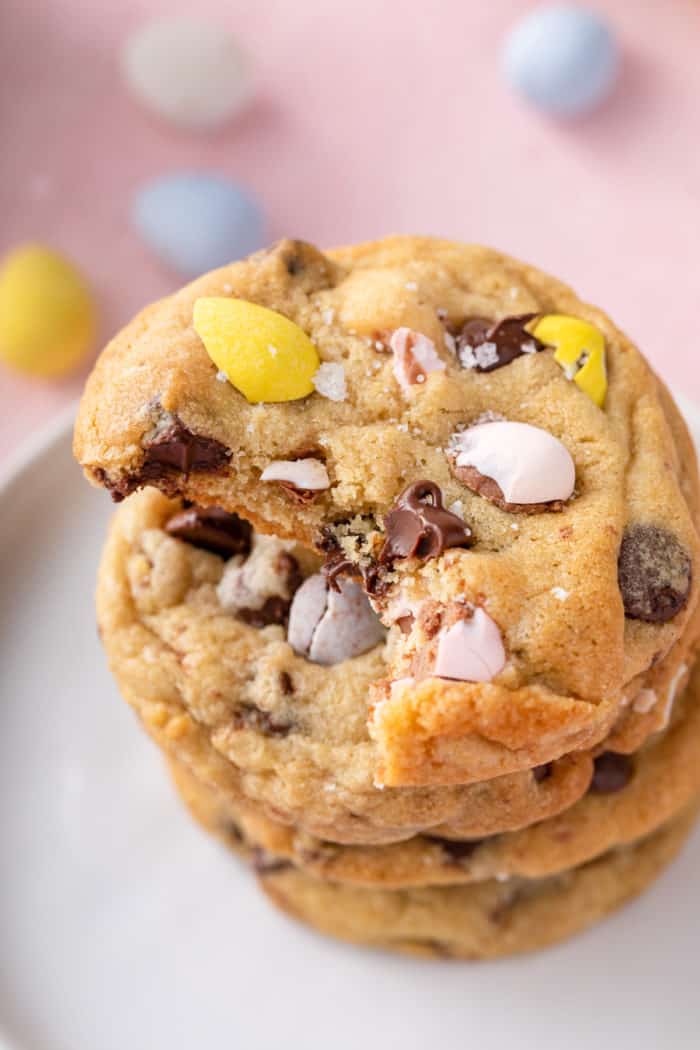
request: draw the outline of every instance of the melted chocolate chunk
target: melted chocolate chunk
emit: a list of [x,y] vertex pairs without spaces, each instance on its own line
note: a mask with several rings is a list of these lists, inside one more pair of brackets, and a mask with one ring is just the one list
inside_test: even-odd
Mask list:
[[425,836],[431,841],[439,845],[441,849],[446,855],[450,862],[458,864],[470,858],[486,839],[466,840],[462,841],[446,839],[438,836]]
[[421,480],[410,485],[402,492],[392,509],[384,519],[386,538],[378,559],[380,565],[391,565],[394,561],[414,557],[426,561],[440,555],[444,550],[454,547],[468,548],[475,543],[472,532],[462,519],[444,508],[441,490],[433,481]]
[[618,581],[626,616],[630,618],[650,622],[665,622],[672,619],[686,604],[690,593],[692,580],[692,564],[689,554],[674,535],[661,527],[645,524],[636,524],[628,527],[624,534],[618,559]]
[[538,784],[551,776],[553,769],[553,764],[550,762],[534,767],[532,771],[534,779]]
[[92,473],[96,480],[110,491],[113,501],[118,502],[145,485],[152,484],[171,496],[178,494],[180,476],[196,472],[221,473],[229,463],[231,453],[219,442],[214,439],[197,435],[188,430],[179,419],[174,418],[172,423],[162,430],[145,448],[142,464],[135,474],[114,479],[109,477],[102,468],[93,468]]
[[538,352],[544,349],[545,345],[526,330],[526,325],[537,316],[535,312],[506,318],[494,323],[481,318],[476,318],[466,321],[456,339],[458,357],[463,365],[481,372],[489,372],[508,364],[518,357],[528,353]]
[[235,730],[251,729],[266,736],[279,737],[286,737],[296,728],[291,721],[282,721],[269,712],[263,710],[252,704],[242,704],[234,713],[232,717],[232,725]]
[[248,555],[251,549],[252,529],[249,523],[235,515],[216,507],[202,508],[194,506],[176,513],[166,524],[165,529],[169,534],[194,546],[211,552],[227,559],[236,555]]
[[633,762],[629,756],[609,751],[601,753],[594,761],[594,771],[589,790],[594,793],[599,794],[614,793],[623,789],[629,782],[633,774]]
[[167,475],[173,472],[188,474],[192,472],[217,472],[227,465],[231,453],[219,442],[214,439],[197,435],[188,430],[179,419],[175,419],[172,423],[161,431],[145,448],[145,454],[140,474],[143,479],[150,478],[157,480],[163,472]]

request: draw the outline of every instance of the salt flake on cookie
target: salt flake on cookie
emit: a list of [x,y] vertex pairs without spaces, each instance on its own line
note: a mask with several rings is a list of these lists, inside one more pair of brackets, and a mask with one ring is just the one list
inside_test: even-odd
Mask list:
[[446,366],[437,353],[433,341],[424,335],[406,327],[395,329],[390,338],[389,345],[394,357],[393,366],[394,375],[404,391],[417,384],[425,383],[428,374],[438,371],[444,371]]
[[529,424],[502,420],[477,424],[452,436],[447,454],[454,474],[467,487],[505,510],[529,513],[545,510],[559,510],[574,492],[575,468],[572,457],[562,442],[547,431]]

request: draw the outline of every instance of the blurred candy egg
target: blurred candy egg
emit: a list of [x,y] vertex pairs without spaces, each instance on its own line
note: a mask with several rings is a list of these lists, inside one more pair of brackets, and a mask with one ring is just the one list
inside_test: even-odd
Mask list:
[[126,43],[122,56],[123,75],[132,93],[147,109],[181,127],[198,130],[214,127],[226,121],[244,107],[251,97],[253,89],[250,61],[231,34],[215,24],[186,15],[166,17],[149,22],[132,34]]
[[72,264],[56,252],[37,244],[26,244],[15,249],[0,263],[0,360],[25,374],[45,378],[61,376],[75,367],[91,349],[95,335],[95,308],[85,283]]
[[240,186],[220,175],[182,172],[161,177],[148,183],[138,191],[133,204],[132,219],[134,225],[148,245],[163,262],[185,277],[194,277],[258,250],[263,245],[263,223],[261,211],[256,201]]
[[511,32],[504,49],[503,64],[504,75],[513,88],[540,109],[555,115],[570,116],[590,111],[609,94],[616,78],[618,66],[618,51],[616,42],[606,22],[597,13],[575,5],[555,5],[536,9],[520,21]]

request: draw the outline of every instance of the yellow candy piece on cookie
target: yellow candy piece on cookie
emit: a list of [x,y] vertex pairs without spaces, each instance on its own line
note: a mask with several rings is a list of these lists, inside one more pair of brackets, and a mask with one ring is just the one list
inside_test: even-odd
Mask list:
[[316,347],[300,327],[280,313],[244,300],[212,297],[197,299],[194,305],[193,324],[209,355],[218,368],[249,402],[282,402],[300,399],[314,392],[312,377],[321,365]]
[[607,381],[604,336],[598,328],[589,322],[567,315],[552,314],[543,316],[530,327],[532,334],[543,343],[555,347],[554,359],[562,366],[565,372],[591,399],[597,406],[602,408],[607,393]]
[[27,244],[16,248],[0,263],[0,360],[25,374],[45,378],[61,376],[74,368],[90,351],[95,335],[95,310],[92,299],[81,276],[72,264],[56,252],[37,244]]

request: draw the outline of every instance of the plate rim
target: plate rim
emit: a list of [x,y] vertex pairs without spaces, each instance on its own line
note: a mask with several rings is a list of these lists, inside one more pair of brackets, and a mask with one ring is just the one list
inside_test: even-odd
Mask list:
[[22,440],[0,463],[0,494],[5,492],[38,459],[62,440],[74,425],[80,400],[75,397],[39,429]]

